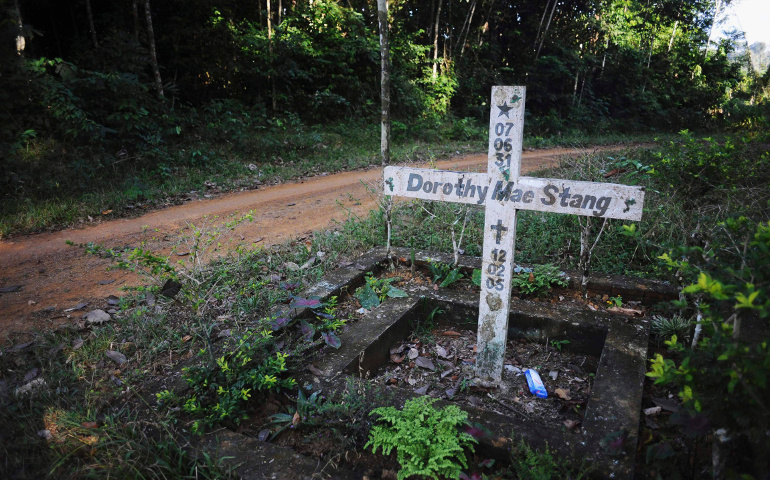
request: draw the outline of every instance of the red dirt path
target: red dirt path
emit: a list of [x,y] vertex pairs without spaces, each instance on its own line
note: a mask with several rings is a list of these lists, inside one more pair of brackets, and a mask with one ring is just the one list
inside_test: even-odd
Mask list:
[[[0,344],[28,339],[32,332],[52,329],[76,319],[95,305],[103,306],[103,299],[110,295],[120,295],[121,287],[141,284],[140,276],[120,270],[106,270],[111,261],[84,254],[83,250],[66,244],[67,240],[77,243],[95,242],[109,248],[137,246],[144,240],[153,252],[167,251],[179,242],[181,230],[189,224],[201,225],[206,215],[219,217],[219,221],[236,212],[254,211],[252,222],[243,222],[230,234],[231,242],[222,247],[219,254],[240,244],[267,246],[333,226],[335,221],[343,221],[349,215],[345,208],[360,216],[375,208],[375,202],[362,183],[374,184],[382,175],[380,167],[309,178],[302,181],[225,194],[220,196],[154,211],[136,218],[114,220],[80,228],[69,228],[61,231],[23,236],[0,241],[0,288],[22,284],[20,291],[0,294]],[[597,149],[552,149],[523,152],[522,174],[558,164],[560,157],[579,155],[590,151],[626,148],[622,147],[601,147]],[[462,171],[482,170],[487,162],[485,153],[436,162],[438,168]],[[80,311],[67,314],[62,311],[74,307],[81,302],[91,302],[89,306]]]

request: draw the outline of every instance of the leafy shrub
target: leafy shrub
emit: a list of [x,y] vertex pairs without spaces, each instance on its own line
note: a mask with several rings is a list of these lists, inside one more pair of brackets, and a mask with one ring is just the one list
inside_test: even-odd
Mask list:
[[[758,224],[754,233],[748,240],[737,265],[722,261],[719,257],[708,263],[708,270],[702,267],[696,282],[683,289],[687,299],[695,304],[702,314],[702,337],[693,349],[681,344],[676,334],[667,342],[671,352],[668,359],[659,354],[651,361],[651,371],[646,374],[658,384],[671,384],[679,389],[679,396],[694,418],[704,418],[713,425],[735,431],[747,432],[756,441],[760,441],[770,424],[770,412],[766,400],[770,395],[767,373],[770,369],[770,343],[766,337],[741,334],[744,319],[752,319],[766,323],[770,310],[770,222]],[[663,259],[673,268],[685,268],[683,260],[673,260],[666,254]],[[687,303],[679,303],[678,307],[685,307]]]
[[524,270],[517,275],[513,276],[511,282],[513,287],[518,288],[521,293],[541,295],[550,290],[553,285],[564,286],[568,284],[563,272],[561,272],[552,264],[536,265],[532,270],[528,272]]
[[424,396],[406,401],[402,411],[392,407],[382,407],[372,410],[371,414],[380,416],[379,420],[391,425],[375,425],[370,432],[370,437],[364,448],[371,446],[374,453],[381,447],[384,455],[388,455],[395,448],[402,468],[397,475],[399,480],[415,475],[431,477],[435,478],[441,476],[458,479],[461,472],[461,467],[468,468],[468,461],[464,449],[474,450],[473,444],[478,443],[469,433],[461,432],[457,429],[468,424],[467,413],[460,410],[457,406],[451,405],[438,410],[432,406],[436,399]]
[[459,267],[454,268],[450,265],[440,262],[430,262],[428,266],[432,276],[434,284],[438,284],[442,288],[447,287],[463,277],[462,273],[460,271]]
[[659,315],[654,315],[651,324],[651,331],[655,339],[659,340],[662,339],[666,340],[675,335],[679,338],[685,339],[689,338],[693,323],[692,319],[684,317],[680,315],[674,315],[669,318]]
[[400,277],[388,278],[375,278],[371,273],[367,273],[364,286],[358,288],[355,293],[355,297],[358,298],[363,308],[370,309],[377,306],[388,297],[395,298],[406,297],[407,295],[404,291],[390,284],[400,280]]
[[[286,370],[286,354],[279,352],[270,352],[270,348],[273,344],[271,331],[264,329],[259,331],[247,330],[239,337],[235,337],[226,349],[229,353],[216,359],[214,364],[209,363],[184,369],[184,377],[193,392],[184,404],[184,411],[203,418],[195,421],[192,428],[193,433],[201,433],[206,427],[210,427],[220,422],[228,421],[237,424],[246,417],[247,405],[254,393],[294,387],[296,381],[292,378],[280,378]],[[207,355],[206,351],[201,351],[201,355]]]
[[524,480],[547,480],[561,478],[566,478],[578,480],[585,477],[586,471],[576,471],[570,466],[569,461],[561,459],[555,456],[548,446],[542,451],[538,451],[534,450],[522,441],[512,449],[511,455],[512,459],[511,464],[518,478]]

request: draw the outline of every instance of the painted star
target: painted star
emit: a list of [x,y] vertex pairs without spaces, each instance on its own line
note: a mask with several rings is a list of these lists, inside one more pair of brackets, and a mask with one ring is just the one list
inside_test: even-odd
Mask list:
[[500,110],[498,117],[504,115],[508,118],[510,118],[509,115],[510,110],[514,107],[512,107],[507,105],[507,101],[506,103],[505,101],[503,105],[499,105],[498,107]]

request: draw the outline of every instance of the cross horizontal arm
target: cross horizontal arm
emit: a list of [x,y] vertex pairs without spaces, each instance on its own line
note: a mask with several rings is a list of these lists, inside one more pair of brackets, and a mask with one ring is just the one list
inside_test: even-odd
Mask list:
[[491,186],[486,173],[459,172],[391,166],[385,168],[384,176],[385,180],[384,194],[402,196],[426,200],[483,205],[491,198],[505,201],[513,208],[517,209],[580,215],[628,220],[641,220],[645,188],[618,184],[529,177],[519,177],[519,183],[500,181]]

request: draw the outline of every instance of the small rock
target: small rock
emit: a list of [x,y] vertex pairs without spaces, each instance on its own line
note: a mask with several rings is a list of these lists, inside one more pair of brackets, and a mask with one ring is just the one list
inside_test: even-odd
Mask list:
[[96,309],[86,314],[83,318],[90,324],[101,324],[110,321],[111,319],[110,315],[104,311],[100,309]]
[[268,438],[272,430],[268,429],[263,429],[258,433],[258,437],[257,437],[259,441],[267,441]]
[[75,339],[72,343],[72,349],[75,350],[76,350],[82,347],[84,343],[83,339],[77,338],[79,339]]
[[398,478],[397,474],[395,470],[391,470],[383,469],[381,477],[382,480],[397,480]]
[[111,306],[117,306],[119,303],[120,299],[117,297],[113,295],[109,295],[111,296],[107,297],[107,304]]
[[24,286],[22,285],[10,285],[12,286],[0,287],[0,293],[11,293],[19,291]]
[[38,376],[39,370],[38,368],[34,368],[26,374],[23,381],[25,382],[29,382],[34,379]]
[[569,389],[566,389],[558,388],[553,392],[563,400],[571,400],[570,393]]
[[424,368],[430,370],[435,370],[435,366],[431,359],[426,357],[419,357],[415,360],[415,364],[419,367]]
[[51,431],[46,429],[47,430],[39,430],[37,433],[38,436],[47,440],[49,440],[52,438],[52,434]]
[[[80,302],[82,303],[78,303],[75,307],[67,309],[64,310],[64,313],[68,313],[74,311],[79,310],[86,307],[89,303],[87,302]],[[109,304],[109,299],[108,302]]]
[[430,386],[426,385],[425,386],[415,389],[415,393],[419,395],[426,395],[429,387]]
[[168,279],[161,288],[160,293],[168,298],[174,298],[178,294],[182,287],[182,284],[171,279]]
[[120,365],[121,365],[127,362],[127,360],[126,356],[119,352],[112,350],[108,350],[104,353],[108,358]]
[[308,268],[313,266],[317,260],[317,258],[316,257],[312,257],[300,267],[299,266],[300,270],[304,270]]
[[16,352],[18,352],[26,349],[32,345],[35,342],[31,341],[30,342],[22,343],[23,344],[18,344],[11,348],[11,351]]
[[42,378],[38,378],[33,380],[21,387],[17,388],[15,392],[17,396],[20,396],[34,393],[36,391],[41,388],[46,386],[46,381]]
[[569,430],[574,430],[580,423],[580,421],[567,419],[563,422],[568,431]]
[[60,343],[60,344],[50,349],[48,353],[49,357],[52,357],[58,353],[65,347],[65,343]]
[[643,410],[645,415],[650,416],[659,414],[662,410],[663,409],[659,406],[655,406],[657,407],[653,407],[647,408]]
[[299,271],[300,269],[299,265],[298,265],[294,262],[287,262],[286,267],[291,271]]

